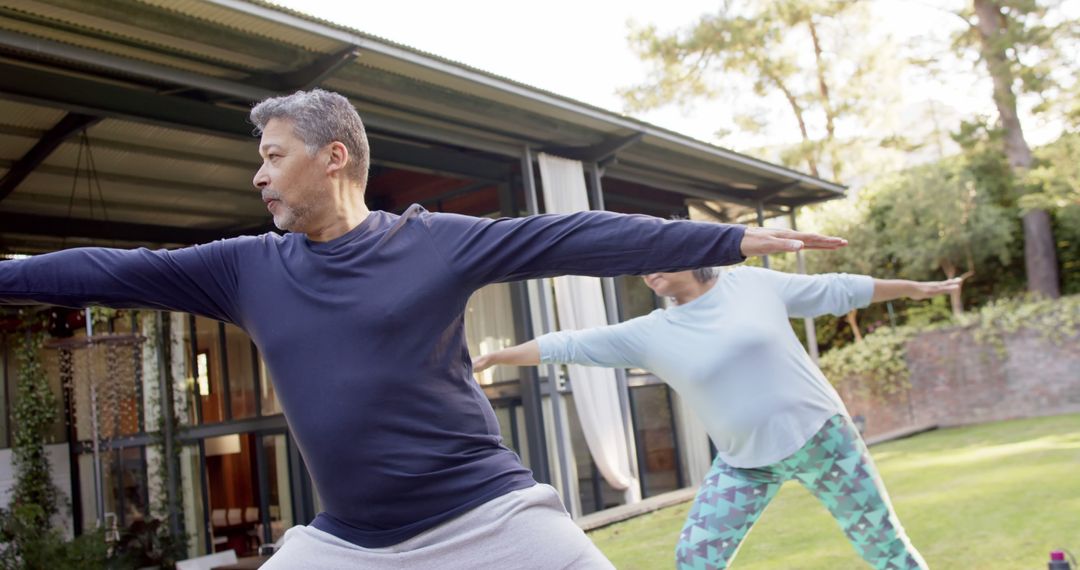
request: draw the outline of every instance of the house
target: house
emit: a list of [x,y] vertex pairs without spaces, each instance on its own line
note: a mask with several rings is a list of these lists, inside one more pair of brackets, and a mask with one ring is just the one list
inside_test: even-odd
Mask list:
[[[791,215],[798,207],[842,196],[844,187],[341,26],[254,0],[125,0],[107,3],[43,0],[0,6],[0,254],[30,255],[78,246],[175,247],[274,229],[250,181],[260,161],[247,112],[254,100],[316,86],[348,95],[365,121],[372,149],[369,207],[398,212],[417,202],[429,210],[483,216],[519,216],[548,211],[543,192],[561,192],[537,173],[539,156],[558,156],[580,164],[590,208],[665,217],[690,214],[727,223]],[[78,533],[111,515],[121,527],[146,516],[158,493],[167,493],[178,514],[172,522],[192,536],[192,554],[228,547],[243,552],[276,539],[286,527],[310,521],[320,505],[274,395],[273,385],[252,341],[234,326],[190,315],[127,311],[100,321],[95,331],[144,336],[144,342],[111,367],[120,388],[94,395],[98,405],[128,410],[95,434],[90,392],[65,394],[68,427],[58,426],[54,474],[73,501],[72,531]],[[575,516],[627,501],[601,478],[584,442],[572,388],[552,369],[501,369],[478,377],[495,409],[507,443],[540,480],[555,483]],[[708,452],[707,439],[660,380],[639,371],[619,371],[616,378],[628,457],[644,497],[687,486]],[[525,340],[555,325],[546,289],[536,282],[493,285],[476,294],[466,315],[471,351],[487,350]],[[159,482],[151,434],[158,422],[154,396],[176,400],[180,462]],[[602,284],[609,319],[635,317],[656,307],[658,301],[635,277]],[[3,336],[4,405],[10,411],[14,389],[13,328]],[[97,348],[71,348],[75,380],[87,387]],[[87,338],[80,312],[55,315],[76,340]],[[8,413],[0,441],[10,448],[12,424]],[[54,363],[62,349],[45,351]]]

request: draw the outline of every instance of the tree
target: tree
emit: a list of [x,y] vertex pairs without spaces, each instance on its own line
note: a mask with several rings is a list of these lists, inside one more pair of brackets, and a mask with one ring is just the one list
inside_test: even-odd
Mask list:
[[[870,225],[876,228],[887,255],[895,262],[898,275],[907,279],[924,280],[943,277],[973,276],[984,262],[994,257],[1007,264],[1010,254],[1009,245],[1013,239],[1008,210],[994,203],[990,196],[980,191],[973,176],[959,160],[949,159],[938,163],[916,167],[884,179],[875,185]],[[952,296],[953,313],[960,314],[963,310],[960,291]]]
[[[1063,94],[1063,88],[1054,73],[1055,63],[1069,63],[1070,59],[1060,52],[1076,38],[1076,23],[1067,20],[1056,22],[1049,16],[1051,9],[1061,3],[1054,0],[972,0],[972,10],[960,14],[969,24],[956,39],[955,45],[962,50],[976,50],[993,82],[992,92],[1001,131],[1004,153],[1017,181],[1024,181],[1033,163],[1033,156],[1024,134],[1017,107],[1017,93],[1022,92],[1038,94],[1044,97],[1043,109],[1050,105],[1045,102],[1047,93]],[[1060,295],[1058,265],[1050,215],[1045,208],[1033,207],[1023,211],[1024,255],[1029,290],[1054,298]],[[1016,193],[1023,194],[1025,189],[1019,184]]]
[[1039,208],[1050,212],[1055,223],[1055,234],[1062,276],[1063,293],[1069,294],[1080,292],[1080,133],[1064,135],[1054,143],[1035,149],[1035,165],[1029,173],[1028,182],[1033,191],[1020,199],[1020,206],[1024,208]]
[[[769,0],[762,2],[728,0],[717,13],[705,15],[684,30],[664,34],[651,25],[633,30],[630,42],[641,58],[654,64],[654,69],[646,83],[620,91],[630,110],[644,110],[676,102],[684,104],[699,98],[718,98],[751,90],[757,97],[756,105],[735,115],[735,124],[744,131],[759,131],[770,125],[766,110],[771,97],[782,97],[799,132],[800,143],[785,150],[780,159],[790,165],[803,164],[810,173],[820,177],[827,166],[833,180],[842,180],[846,172],[844,138],[841,133],[845,118],[860,122],[873,114],[876,103],[890,96],[891,90],[879,88],[891,74],[881,73],[885,59],[882,44],[867,44],[865,12],[860,3],[832,0]],[[860,54],[856,59],[840,60],[840,54]]]

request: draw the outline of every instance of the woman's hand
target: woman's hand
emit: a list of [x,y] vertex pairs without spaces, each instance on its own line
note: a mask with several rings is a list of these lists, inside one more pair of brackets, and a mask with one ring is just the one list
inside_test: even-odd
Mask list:
[[488,354],[486,355],[482,355],[474,359],[473,360],[473,372],[478,373],[482,372],[497,363],[492,359],[492,354]]
[[921,300],[926,299],[940,295],[953,293],[959,290],[963,281],[962,276],[948,280],[932,282],[916,282],[909,294],[909,298],[916,300]]

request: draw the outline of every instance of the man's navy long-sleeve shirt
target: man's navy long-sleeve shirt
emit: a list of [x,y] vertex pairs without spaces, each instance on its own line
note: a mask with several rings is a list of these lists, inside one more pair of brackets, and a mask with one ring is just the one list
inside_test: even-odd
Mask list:
[[328,242],[312,242],[302,234],[244,236],[176,250],[76,249],[0,263],[0,304],[38,302],[69,306],[101,305],[122,308],[154,308],[189,312],[236,324],[250,335],[266,361],[284,413],[326,509],[312,525],[365,548],[391,546],[505,493],[535,484],[530,472],[502,442],[494,411],[473,378],[463,330],[463,312],[470,294],[488,283],[569,274],[608,276],[678,270],[739,262],[743,227],[594,212],[494,220],[449,214],[432,214],[415,205],[400,216],[376,210],[347,234]]

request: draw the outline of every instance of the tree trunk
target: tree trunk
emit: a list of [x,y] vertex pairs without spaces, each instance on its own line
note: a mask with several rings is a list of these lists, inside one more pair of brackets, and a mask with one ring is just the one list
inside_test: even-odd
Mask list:
[[807,22],[814,49],[819,93],[821,97],[826,120],[826,140],[828,141],[831,166],[834,181],[840,181],[842,165],[834,144],[835,134],[835,111],[831,103],[831,99],[825,74],[825,64],[822,57],[822,50],[815,23],[811,16]]
[[[1006,157],[1017,179],[1021,180],[1032,163],[1032,153],[1025,139],[1017,111],[1016,98],[1013,89],[1014,77],[1008,60],[1003,36],[1006,28],[1007,18],[995,0],[973,0],[982,55],[993,81],[994,101],[998,111],[1004,135]],[[1033,210],[1024,215],[1023,222],[1025,245],[1025,266],[1029,290],[1053,298],[1060,296],[1056,250],[1048,213],[1044,210]]]
[[1055,243],[1052,232],[1050,215],[1046,210],[1038,209],[1027,212],[1023,217],[1025,262],[1028,279],[1028,290],[1050,298],[1056,298],[1060,297],[1058,266]]

